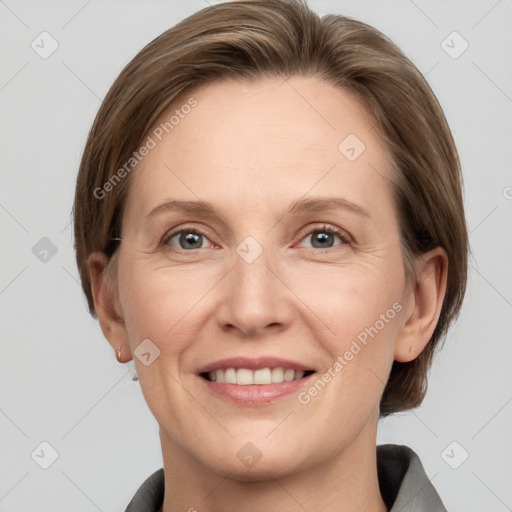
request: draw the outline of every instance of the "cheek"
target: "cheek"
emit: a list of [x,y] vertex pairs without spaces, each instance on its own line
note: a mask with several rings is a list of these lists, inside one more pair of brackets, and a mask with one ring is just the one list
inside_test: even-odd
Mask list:
[[[119,259],[119,290],[122,308],[142,392],[149,407],[155,417],[162,424],[173,425],[180,431],[182,417],[174,412],[186,410],[187,396],[183,389],[181,381],[182,376],[181,372],[185,354],[198,337],[194,334],[202,327],[198,314],[201,310],[201,299],[211,286],[189,271],[180,272],[156,267],[148,262],[127,256],[124,260]],[[137,356],[142,340],[150,340],[157,348],[158,352],[150,345],[149,352],[159,354],[149,365],[145,365]]]
[[388,317],[394,318],[396,311],[392,309],[394,303],[400,300],[403,293],[404,281],[399,256],[393,264],[388,258],[374,257],[373,258],[340,266],[309,267],[295,268],[293,272],[287,272],[286,281],[290,283],[297,298],[316,315],[318,326],[323,325],[327,335],[326,339],[338,340],[342,344],[348,340],[353,339],[366,328],[372,326],[391,308]]
[[[316,283],[323,286],[315,294],[310,294],[305,302],[320,317],[314,343],[318,343],[328,356],[326,366],[318,377],[329,382],[324,386],[318,385],[319,390],[310,388],[301,398],[305,401],[310,400],[309,410],[324,421],[343,426],[349,432],[357,430],[362,420],[375,413],[393,362],[395,341],[400,324],[400,313],[402,309],[400,279],[390,283],[383,273],[379,277],[367,268],[365,272],[346,273],[337,277],[335,273],[328,279],[317,279]],[[324,323],[329,329],[321,329]],[[347,416],[347,411],[353,412]]]
[[[183,336],[183,332],[191,333],[191,329],[197,329],[198,325],[194,326],[194,313],[201,311],[201,300],[216,281],[208,280],[208,273],[186,269],[157,268],[151,262],[129,257],[119,259],[119,290],[123,312],[132,347],[137,345],[142,339],[149,338],[165,352],[181,352],[191,337]],[[173,343],[164,343],[170,339]]]
[[328,356],[328,365],[324,369],[328,390],[320,392],[323,398],[316,400],[315,389],[303,399],[316,401],[317,413],[328,404],[326,419],[332,415],[344,423],[358,420],[338,417],[348,410],[357,411],[364,416],[372,412],[381,395],[393,361],[395,340],[398,332],[404,282],[400,254],[394,259],[377,257],[341,268],[332,267],[321,272],[298,272],[289,279],[294,283],[293,290],[315,315],[310,315],[314,326],[311,335]]

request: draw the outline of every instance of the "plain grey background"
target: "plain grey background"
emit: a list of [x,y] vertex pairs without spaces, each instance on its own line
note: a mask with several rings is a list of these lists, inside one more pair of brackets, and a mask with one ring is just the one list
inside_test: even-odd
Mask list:
[[[149,41],[185,17],[211,3],[204,0],[175,1],[66,0],[54,1],[0,0],[0,99],[1,143],[0,219],[1,227],[0,308],[2,318],[0,372],[0,511],[18,512],[71,510],[79,512],[122,511],[142,481],[162,465],[157,424],[143,400],[138,382],[132,380],[131,366],[118,364],[97,323],[88,314],[76,273],[70,214],[77,171],[86,136],[102,99],[124,65]],[[451,1],[401,0],[310,0],[310,6],[320,14],[340,13],[372,24],[396,41],[427,78],[444,109],[455,138],[463,167],[468,226],[473,253],[465,305],[432,369],[428,394],[421,408],[381,421],[378,441],[409,445],[419,454],[428,475],[450,511],[512,511],[512,442],[510,434],[512,421],[512,242],[512,59],[512,0]],[[48,56],[53,44],[59,46]]]

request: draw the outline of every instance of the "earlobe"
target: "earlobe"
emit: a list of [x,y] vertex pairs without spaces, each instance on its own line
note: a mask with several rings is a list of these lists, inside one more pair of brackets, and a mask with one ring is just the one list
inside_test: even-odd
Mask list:
[[[91,281],[91,289],[96,311],[102,332],[117,355],[120,351],[126,357],[127,354],[131,354],[128,337],[124,320],[119,306],[117,294],[114,286],[109,286],[105,279],[104,270],[109,260],[103,252],[94,252],[89,255],[88,262],[88,268]],[[127,362],[132,358],[127,358],[122,360],[118,357],[118,362]]]
[[405,300],[408,306],[403,309],[408,312],[395,346],[395,361],[402,362],[408,362],[416,358],[423,350],[430,340],[437,324],[441,311],[446,291],[448,268],[448,259],[445,251],[440,246],[421,256],[415,263],[418,281]]

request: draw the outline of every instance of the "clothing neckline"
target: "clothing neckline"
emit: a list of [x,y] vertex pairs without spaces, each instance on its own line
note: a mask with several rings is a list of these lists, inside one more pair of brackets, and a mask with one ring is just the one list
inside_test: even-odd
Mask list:
[[[377,469],[380,492],[389,512],[447,512],[439,495],[429,479],[417,454],[409,446],[393,444],[376,445],[377,455]],[[125,512],[161,512],[163,504],[165,483],[164,469],[160,468],[148,477],[139,488],[126,508]]]

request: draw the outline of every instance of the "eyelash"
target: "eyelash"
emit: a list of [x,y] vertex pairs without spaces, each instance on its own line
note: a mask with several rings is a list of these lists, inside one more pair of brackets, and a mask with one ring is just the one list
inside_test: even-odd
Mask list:
[[[163,237],[160,243],[160,246],[166,249],[180,251],[178,252],[191,253],[197,251],[198,249],[185,250],[169,245],[169,241],[177,235],[183,233],[192,233],[201,235],[209,240],[208,236],[202,231],[195,228],[188,228],[186,225],[185,227],[167,234]],[[339,245],[348,245],[352,240],[346,232],[335,226],[327,224],[310,229],[301,235],[301,241],[316,232],[322,232],[337,235],[343,243]],[[305,248],[309,250],[315,250],[315,252],[321,251],[325,253],[334,250],[340,246],[331,247],[322,249],[311,247]]]

